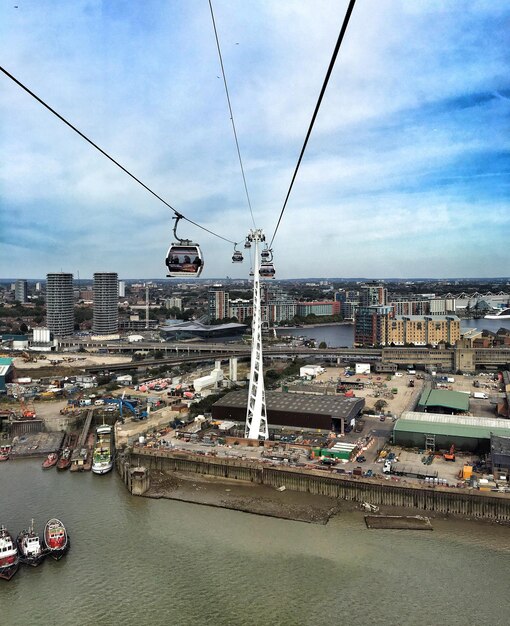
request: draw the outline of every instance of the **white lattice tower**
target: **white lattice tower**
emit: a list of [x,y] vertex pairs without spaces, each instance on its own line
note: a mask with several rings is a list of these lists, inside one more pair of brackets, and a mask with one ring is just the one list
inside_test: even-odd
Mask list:
[[254,275],[253,288],[253,310],[251,364],[250,373],[248,401],[246,422],[245,437],[252,439],[269,439],[263,372],[262,335],[262,322],[260,288],[259,257],[259,244],[264,238],[262,231],[258,229],[250,232],[254,248],[254,262],[253,271]]

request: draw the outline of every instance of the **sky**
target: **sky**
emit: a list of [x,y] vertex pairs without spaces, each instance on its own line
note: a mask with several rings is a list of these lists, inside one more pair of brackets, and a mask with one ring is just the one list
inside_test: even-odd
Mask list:
[[[276,278],[323,277],[485,277],[510,275],[510,5],[503,0],[358,0],[273,246]],[[0,64],[184,215],[231,241],[242,242],[253,225],[242,181],[207,0],[72,0],[0,0]],[[50,272],[65,271],[85,279],[97,271],[117,272],[120,278],[165,278],[165,256],[173,237],[172,212],[95,150],[4,75],[0,75],[0,277],[39,278]],[[347,7],[347,0],[212,0],[255,223],[271,240]],[[232,265],[233,245],[181,221],[178,235],[200,243],[204,258],[203,278],[248,277],[251,260]]]

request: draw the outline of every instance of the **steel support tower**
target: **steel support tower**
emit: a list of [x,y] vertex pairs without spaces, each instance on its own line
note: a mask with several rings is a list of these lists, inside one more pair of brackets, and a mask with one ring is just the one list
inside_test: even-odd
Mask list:
[[261,229],[250,230],[249,240],[253,243],[254,250],[253,281],[253,311],[251,363],[245,437],[251,439],[269,439],[263,372],[262,331],[261,299],[260,288],[259,257],[259,243],[266,239]]

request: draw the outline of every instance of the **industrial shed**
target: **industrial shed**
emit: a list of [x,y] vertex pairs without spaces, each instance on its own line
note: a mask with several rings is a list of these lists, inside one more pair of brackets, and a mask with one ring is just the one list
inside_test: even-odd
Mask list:
[[12,382],[14,375],[13,360],[10,358],[0,357],[0,393],[6,393],[6,384]]
[[[351,424],[354,419],[359,416],[365,404],[364,398],[347,398],[343,396],[326,395],[320,396],[296,393],[268,392],[266,394],[266,405],[269,427],[280,426],[327,430],[331,430],[342,433],[346,424]],[[246,422],[246,416],[248,395],[247,391],[234,391],[224,396],[212,406],[212,417],[216,420],[224,420],[242,422]]]
[[432,389],[428,388],[423,391],[418,403],[418,409],[427,412],[444,413],[447,409],[449,413],[456,414],[469,411],[469,394],[461,392],[436,389]]
[[491,456],[493,472],[497,472],[500,474],[508,475],[510,471],[510,437],[503,437],[496,435],[492,435],[491,440]]
[[412,447],[436,449],[447,449],[453,444],[456,449],[477,452],[488,452],[490,448],[491,435],[510,437],[510,421],[505,419],[421,413],[417,412],[405,412],[397,421],[394,426],[393,439],[395,444],[407,447]]

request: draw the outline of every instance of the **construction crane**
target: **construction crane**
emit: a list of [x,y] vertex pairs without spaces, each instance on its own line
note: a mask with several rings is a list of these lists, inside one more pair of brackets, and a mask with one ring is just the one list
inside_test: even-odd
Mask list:
[[134,420],[142,420],[148,417],[147,411],[141,411],[133,406],[133,404],[123,398],[104,398],[104,404],[115,404],[118,406],[121,420],[124,420],[123,411],[124,408],[128,409],[132,414]]
[[30,405],[26,404],[24,397],[20,395],[19,400],[21,411],[22,419],[36,419],[36,413],[35,408],[31,402]]

